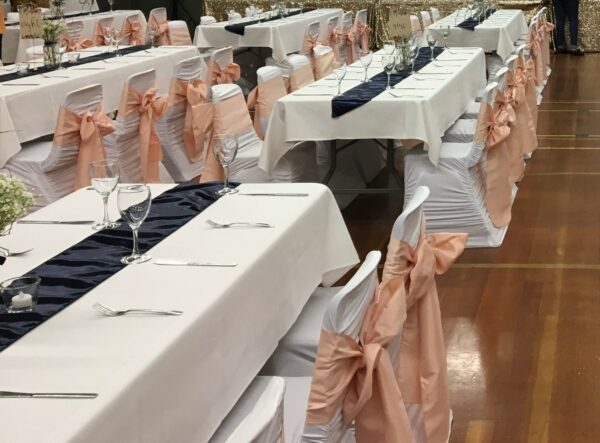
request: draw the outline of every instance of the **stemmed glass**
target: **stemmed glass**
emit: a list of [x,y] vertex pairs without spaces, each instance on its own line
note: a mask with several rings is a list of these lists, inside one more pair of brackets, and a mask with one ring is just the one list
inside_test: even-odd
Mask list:
[[336,96],[341,95],[341,84],[347,72],[347,64],[343,61],[334,61],[333,68],[333,73],[335,78],[337,82],[337,92]]
[[428,32],[426,36],[426,39],[429,47],[431,51],[431,56],[430,60],[433,61],[434,59],[434,49],[437,43],[437,40],[435,36],[432,32]]
[[110,11],[112,14],[113,10],[114,0],[108,0],[108,2],[110,7]]
[[396,59],[394,55],[389,55],[387,54],[382,57],[382,63],[384,72],[387,74],[387,83],[386,90],[388,90],[392,89],[390,83],[391,74],[394,70],[396,62]]
[[79,0],[79,3],[81,6],[82,13],[86,12],[85,11],[85,7],[87,3],[88,0]]
[[108,51],[107,51],[109,54],[113,52],[113,48],[112,43],[113,43],[112,38],[113,28],[111,27],[104,27],[103,30],[103,35],[104,41],[108,47]]
[[419,47],[417,43],[416,42],[411,42],[409,49],[409,54],[411,66],[411,74],[415,74],[415,63],[417,59],[419,51]]
[[147,34],[150,40],[151,48],[154,48],[155,36],[157,35],[158,31],[158,30],[155,25],[149,24],[147,27]]
[[277,1],[275,0],[270,0],[270,7],[272,12],[271,15],[273,18],[275,15],[275,10],[277,7]]
[[223,168],[225,173],[224,187],[216,193],[219,195],[233,194],[238,192],[237,189],[229,187],[229,167],[236,157],[238,149],[238,140],[235,135],[227,134],[216,134],[212,141],[212,147],[213,153],[216,159]]
[[115,46],[115,50],[117,58],[118,57],[122,56],[119,52],[119,45],[121,41],[122,35],[121,29],[113,28],[111,35],[111,39]]
[[95,230],[101,230],[109,228],[116,228],[121,224],[110,221],[108,211],[108,200],[110,195],[116,187],[119,180],[119,170],[117,161],[112,161],[102,160],[100,161],[94,161],[90,163],[89,169],[92,186],[102,198],[104,211],[103,221],[95,224],[92,228]]
[[443,25],[441,28],[441,32],[444,39],[444,48],[447,49],[448,49],[447,40],[450,34],[450,31],[451,29],[449,25]]
[[373,59],[373,55],[372,51],[368,50],[361,50],[360,53],[360,62],[364,69],[364,78],[363,83],[369,82],[368,75],[368,69],[371,64]]
[[384,40],[383,49],[385,54],[390,55],[394,54],[394,53],[396,49],[396,45],[394,40],[386,40],[385,42]]
[[59,39],[57,43],[58,57],[59,57],[58,64],[58,69],[61,70],[65,69],[63,66],[63,58],[67,48],[67,43],[66,39]]
[[121,263],[128,265],[142,263],[148,261],[151,257],[147,254],[140,253],[138,242],[138,232],[139,228],[148,215],[151,204],[151,193],[150,188],[146,185],[132,185],[122,187],[118,189],[118,208],[123,220],[131,227],[133,234],[133,247],[131,255],[122,258]]

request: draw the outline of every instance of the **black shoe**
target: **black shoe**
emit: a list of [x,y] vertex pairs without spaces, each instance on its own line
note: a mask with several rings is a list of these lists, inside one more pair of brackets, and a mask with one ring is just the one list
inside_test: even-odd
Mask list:
[[565,47],[556,47],[554,51],[557,54],[566,54],[568,52]]
[[582,56],[585,54],[583,50],[579,47],[576,47],[571,49],[570,48],[569,52],[571,55],[578,56]]

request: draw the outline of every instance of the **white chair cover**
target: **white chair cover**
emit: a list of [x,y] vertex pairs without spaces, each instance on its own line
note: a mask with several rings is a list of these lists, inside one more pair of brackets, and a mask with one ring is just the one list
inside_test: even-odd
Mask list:
[[[345,13],[342,17],[341,26],[340,24],[341,31],[345,34],[351,31],[353,26],[353,13],[354,12],[350,11]],[[349,42],[344,38],[340,36],[339,41],[339,52],[341,61],[346,62],[347,60],[348,50],[347,46]]]
[[[265,66],[258,69],[256,73],[257,77],[258,84],[262,84],[280,76],[282,77],[282,70],[274,66]],[[270,118],[270,114],[268,115],[260,115],[260,124],[263,130],[263,134],[267,134],[268,125]]]
[[[94,37],[91,38],[94,39],[96,31],[97,26],[101,26],[103,28],[111,28],[113,25],[114,21],[114,17],[110,16],[112,17],[106,17],[98,19],[94,28]],[[106,38],[107,37],[103,36],[104,40],[104,41],[103,45],[107,45]],[[95,41],[95,45],[97,45],[100,43]]]
[[418,16],[414,15],[410,15],[409,18],[410,18],[411,26],[413,33],[414,34],[418,36],[422,35],[423,31]]
[[284,397],[286,390],[286,384],[284,379],[280,377],[259,377],[255,378],[231,411],[221,424],[208,443],[282,443],[284,412]]
[[312,47],[306,47],[307,41],[311,41],[315,42],[315,46],[317,44],[320,34],[320,23],[318,20],[307,25],[306,28],[305,33],[303,37],[303,41],[301,47],[304,48],[300,50],[299,53],[308,57],[312,57]]
[[167,16],[167,11],[165,7],[159,7],[151,10],[149,14],[149,21],[151,17],[155,17],[159,23],[163,22],[168,19]]
[[436,21],[440,20],[441,16],[439,9],[435,7],[432,7],[430,8],[431,12],[431,18],[433,23],[438,22]]
[[[366,26],[368,25],[368,13],[367,9],[357,11],[355,19],[355,29],[359,29],[359,24]],[[361,42],[359,37],[357,37],[354,44],[355,48],[355,54],[357,54],[357,58],[360,57],[361,49]]]
[[214,51],[210,53],[209,72],[209,85],[212,85],[210,75],[210,71],[215,63],[222,69],[226,68],[229,65],[234,61],[233,49],[229,45],[229,47],[222,48]]
[[168,23],[170,45],[181,46],[192,45],[192,41],[190,36],[188,27],[185,21],[179,20],[173,20]]
[[432,24],[432,21],[430,13],[427,11],[421,11],[420,13],[421,19],[423,26],[424,31],[426,28]]

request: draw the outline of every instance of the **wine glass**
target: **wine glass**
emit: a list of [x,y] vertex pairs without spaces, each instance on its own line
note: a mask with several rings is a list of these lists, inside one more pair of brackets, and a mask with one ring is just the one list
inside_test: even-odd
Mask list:
[[85,11],[85,7],[87,3],[88,0],[79,0],[79,4],[81,5],[81,10],[83,14]]
[[368,76],[368,69],[371,64],[373,59],[373,55],[372,51],[368,50],[361,50],[360,53],[360,62],[364,69],[364,78],[363,82],[365,83],[369,81]]
[[57,41],[58,59],[59,57],[58,64],[58,69],[61,70],[65,69],[63,66],[63,58],[65,51],[66,53],[67,45],[66,39],[62,39],[62,38]]
[[119,172],[118,163],[115,161],[99,160],[101,161],[94,161],[90,163],[89,169],[92,186],[102,198],[104,210],[104,214],[103,221],[95,224],[92,228],[95,230],[101,230],[109,228],[115,228],[119,226],[119,223],[110,222],[108,211],[108,200],[110,195],[116,187],[119,180]]
[[148,24],[147,29],[147,34],[150,40],[151,48],[154,48],[155,36],[157,35],[158,31],[157,27],[156,26],[152,24]]
[[110,11],[112,14],[113,10],[114,0],[108,0],[108,3],[110,7]]
[[434,59],[434,49],[437,43],[437,40],[435,36],[432,32],[428,32],[426,36],[427,43],[431,51],[431,56],[430,60],[433,61]]
[[441,28],[441,32],[444,39],[444,48],[447,49],[448,49],[447,40],[450,34],[450,31],[451,29],[449,25],[442,25]]
[[275,0],[270,0],[270,5],[269,3],[272,12],[271,15],[273,18],[275,15],[275,10],[277,7],[277,1]]
[[112,38],[113,28],[111,27],[104,27],[103,30],[103,36],[105,44],[109,47],[108,48],[107,52],[111,54],[113,50],[112,43]]
[[396,63],[396,59],[394,55],[389,55],[387,54],[382,57],[382,63],[384,72],[387,74],[387,83],[386,90],[388,90],[392,89],[390,83],[391,73],[394,71]]
[[334,61],[334,66],[333,72],[335,79],[336,79],[338,88],[337,89],[337,96],[341,95],[341,84],[347,72],[347,66],[345,62],[340,60],[341,61]]
[[122,56],[119,52],[119,45],[122,37],[122,33],[120,29],[114,28],[111,34],[111,39],[115,46],[115,50],[117,58],[118,57]]
[[216,193],[219,195],[233,194],[238,192],[237,189],[229,187],[229,167],[236,157],[238,149],[238,140],[236,136],[231,134],[216,134],[212,141],[212,147],[213,153],[216,159],[223,168],[225,173],[224,187]]
[[151,257],[147,254],[141,254],[139,249],[138,240],[138,232],[139,228],[148,215],[151,204],[151,193],[150,188],[146,185],[131,185],[118,188],[118,208],[123,220],[131,227],[133,234],[133,247],[131,255],[122,258],[121,263],[128,265],[142,263],[148,261]]
[[396,45],[394,40],[386,40],[385,42],[384,40],[383,49],[385,54],[390,55],[394,53],[396,48]]
[[411,74],[415,74],[415,68],[414,70],[415,65],[419,52],[419,47],[416,41],[410,43],[409,50],[409,54],[411,66]]

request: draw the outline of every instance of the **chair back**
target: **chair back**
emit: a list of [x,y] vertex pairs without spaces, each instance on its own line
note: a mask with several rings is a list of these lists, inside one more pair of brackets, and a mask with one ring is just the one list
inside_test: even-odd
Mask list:
[[353,62],[352,58],[348,56],[349,52],[353,53],[354,52],[349,41],[347,36],[352,32],[353,24],[353,16],[354,16],[352,11],[347,11],[349,12],[344,13],[342,17],[341,25],[338,31],[339,35],[338,40],[339,56],[340,60],[349,63]]
[[254,129],[241,88],[237,85],[233,84],[212,85],[211,89],[214,106],[213,134],[232,134],[238,136],[238,152],[255,145],[261,142]]
[[421,11],[420,13],[422,24],[423,22],[423,28],[424,30],[433,23],[432,22],[432,21],[430,13],[427,11]]
[[420,22],[418,16],[414,15],[410,15],[411,29],[412,27],[413,34],[417,35],[421,35],[422,34],[422,30]]
[[290,65],[289,74],[289,91],[292,92],[302,88],[314,82],[314,76],[311,63],[309,58],[303,55],[297,54],[292,54],[287,57],[287,61]]
[[146,41],[146,31],[140,19],[139,13],[135,13],[127,15],[124,20],[122,26],[122,39],[129,45],[143,45]]
[[313,59],[315,79],[318,80],[327,76],[331,74],[333,70],[335,58],[335,54],[333,50],[330,46],[318,45],[313,49]]
[[394,223],[392,230],[392,235],[397,238],[404,241],[414,248],[418,245],[421,227],[423,212],[423,205],[429,196],[430,192],[429,188],[425,186],[418,186],[407,204],[406,203],[403,211]]
[[432,7],[430,8],[431,12],[431,18],[433,23],[434,23],[441,19],[441,15],[439,9],[435,7]]
[[167,11],[165,7],[159,7],[151,10],[148,17],[148,26],[155,28],[156,32],[156,37],[159,45],[166,45],[170,44],[169,37],[168,20]]
[[369,39],[371,30],[368,26],[368,13],[367,9],[357,11],[354,25],[356,37],[355,38],[355,49],[356,59],[360,58],[360,51],[368,51],[370,44]]
[[254,120],[254,128],[261,139],[263,139],[267,131],[269,119],[273,108],[275,104],[279,99],[287,94],[287,89],[283,78],[281,69],[274,66],[265,66],[257,69],[257,78],[258,84],[255,90],[253,90],[248,98],[248,109],[255,109]]
[[149,19],[154,18],[160,23],[168,20],[167,13],[167,11],[165,7],[159,7],[151,10],[149,14]]
[[209,85],[229,83],[239,80],[240,76],[240,70],[239,65],[235,64],[233,60],[233,51],[232,47],[226,47],[217,50],[211,53],[209,65],[209,76],[208,81]]
[[84,26],[83,21],[79,20],[74,20],[76,21],[71,21],[66,23],[67,30],[66,33],[70,39],[78,40],[81,39],[84,30]]
[[303,37],[302,48],[299,53],[308,57],[312,57],[312,51],[314,47],[318,44],[320,33],[320,23],[318,20],[307,25],[305,32]]
[[107,46],[106,35],[106,31],[113,26],[114,17],[105,17],[97,20],[94,30],[93,42],[95,46]]
[[192,45],[192,41],[190,36],[188,27],[185,21],[179,20],[175,20],[168,23],[169,35],[169,40],[171,45],[180,46],[187,46]]

